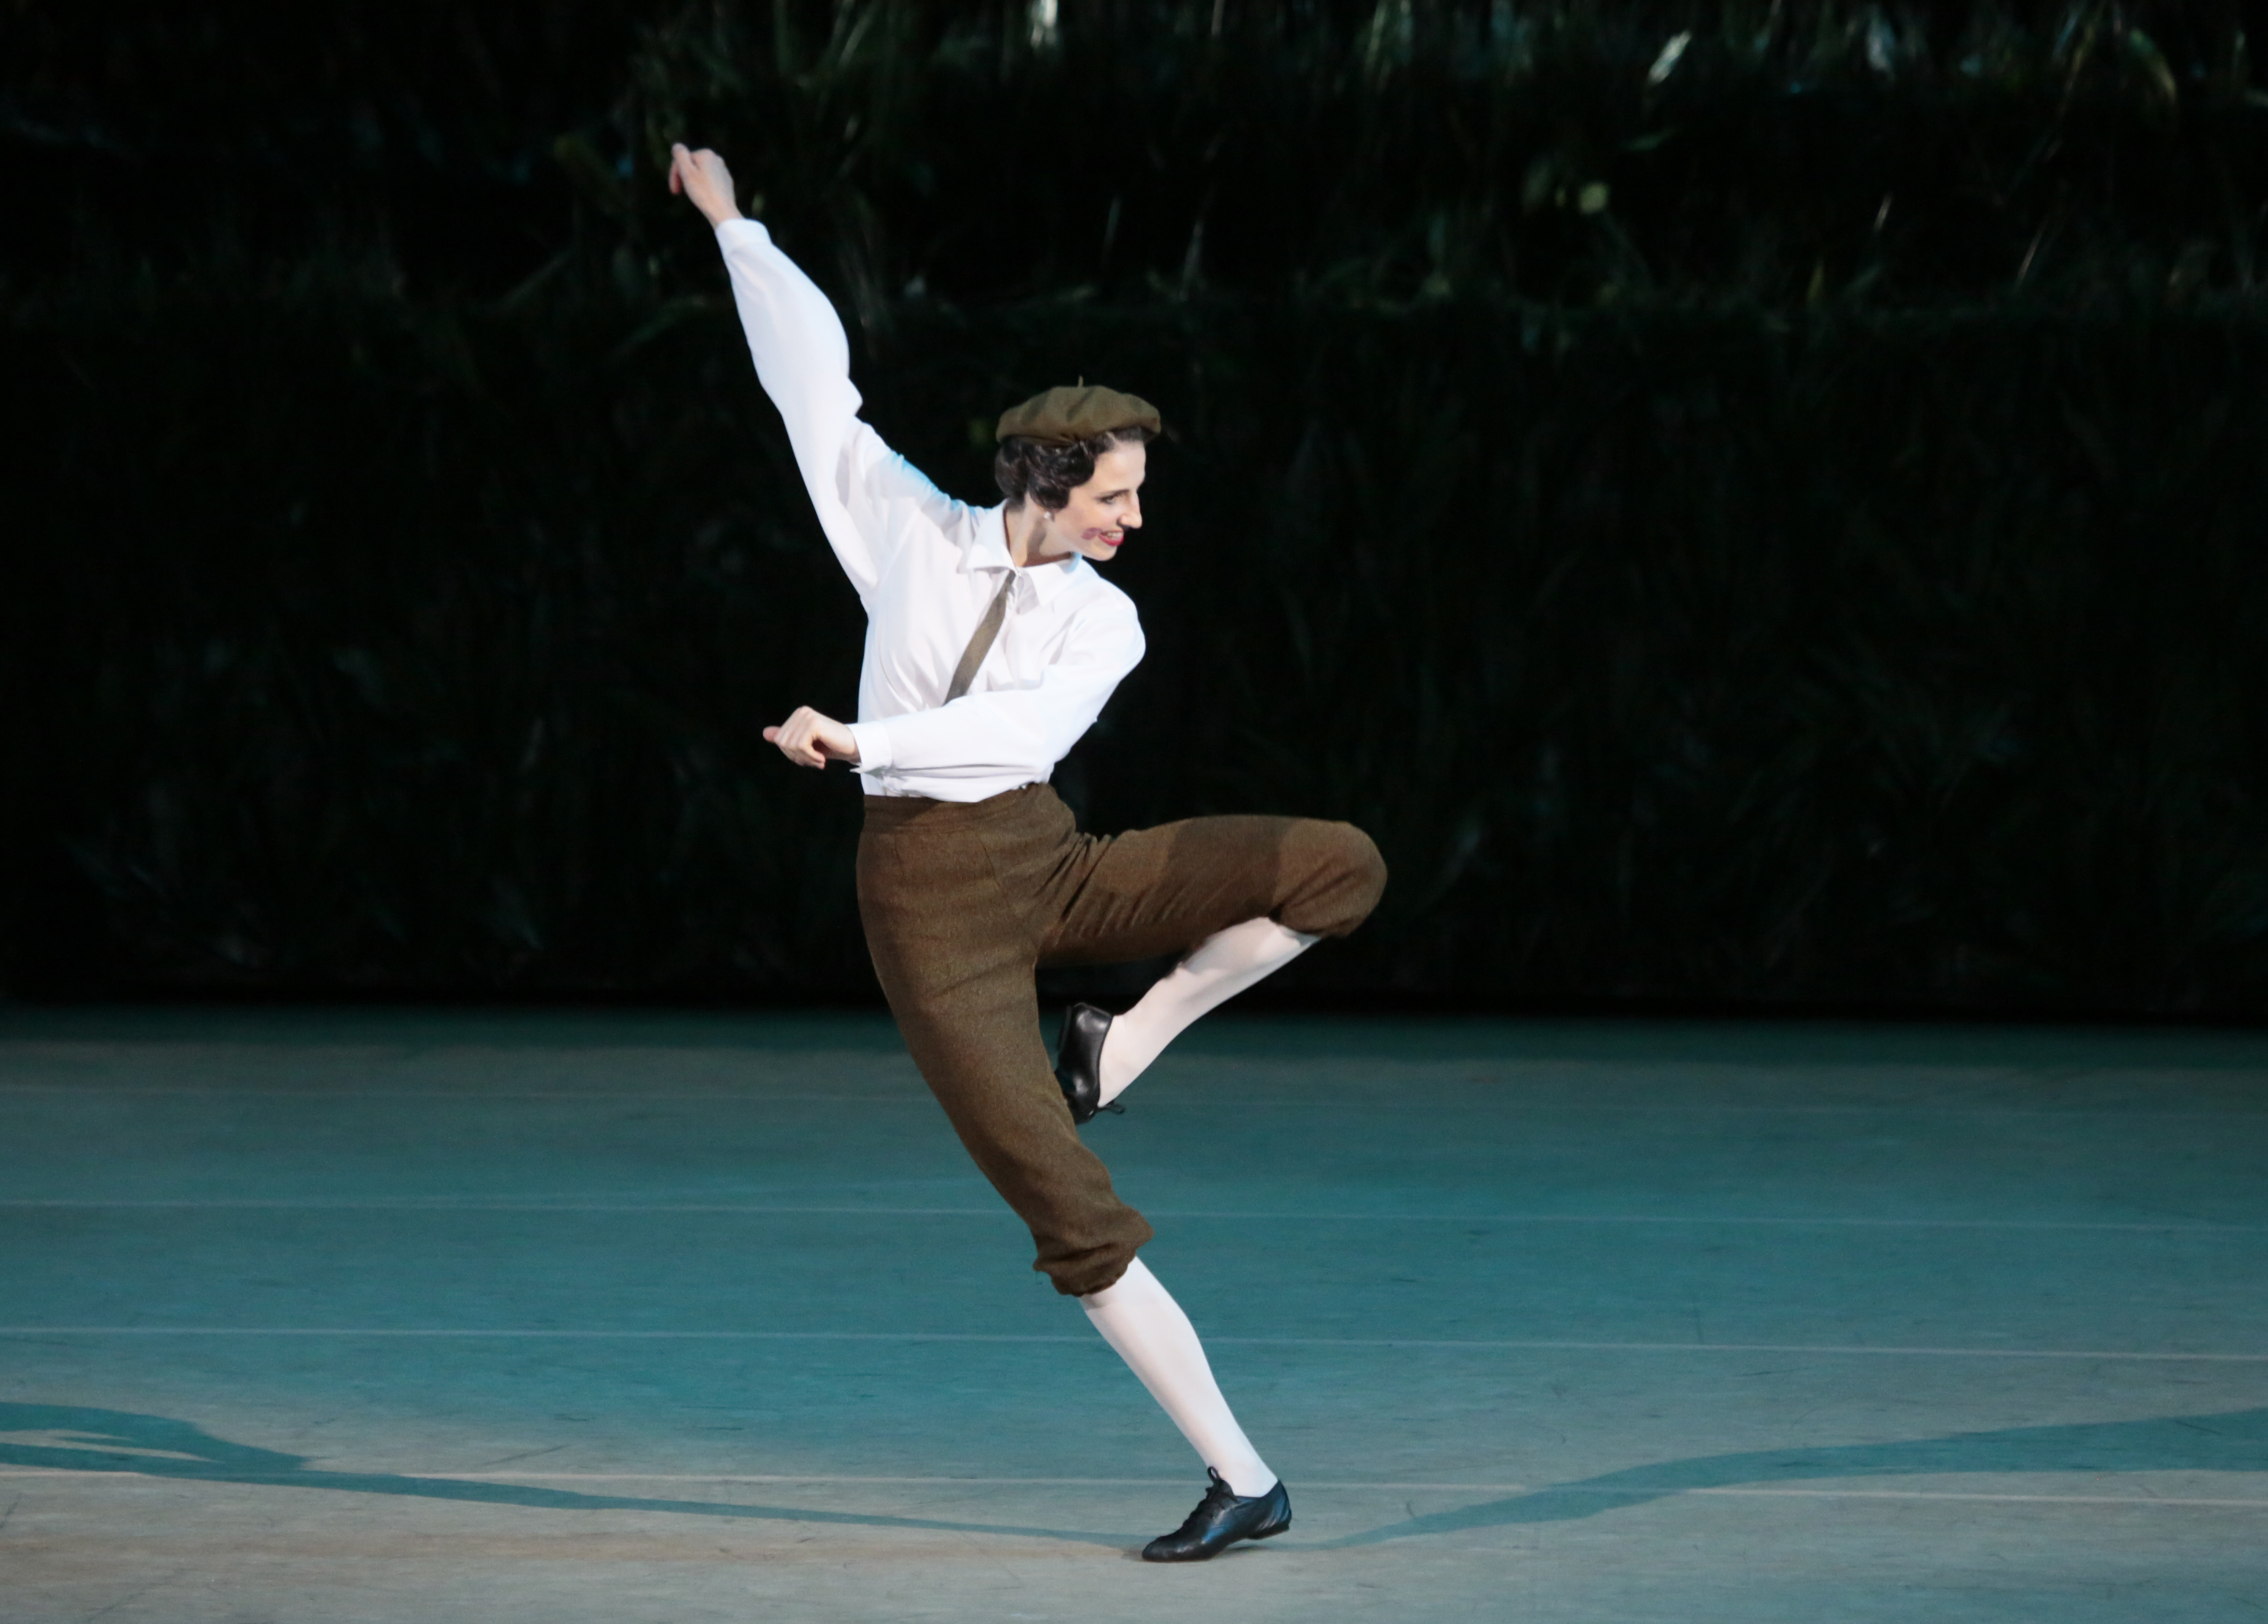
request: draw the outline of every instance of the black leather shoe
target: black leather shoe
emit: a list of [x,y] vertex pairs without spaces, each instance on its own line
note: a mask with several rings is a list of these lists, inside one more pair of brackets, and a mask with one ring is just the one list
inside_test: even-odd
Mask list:
[[1100,1059],[1103,1043],[1113,1020],[1111,1014],[1092,1004],[1082,1003],[1072,1004],[1064,1016],[1055,1074],[1076,1124],[1085,1124],[1104,1108],[1122,1115],[1124,1108],[1115,1104],[1106,1106],[1100,1105]]
[[1205,1561],[1237,1540],[1270,1539],[1289,1528],[1292,1521],[1287,1492],[1280,1480],[1264,1495],[1241,1498],[1209,1466],[1211,1486],[1203,1500],[1176,1532],[1147,1543],[1141,1554],[1145,1561],[1165,1562]]

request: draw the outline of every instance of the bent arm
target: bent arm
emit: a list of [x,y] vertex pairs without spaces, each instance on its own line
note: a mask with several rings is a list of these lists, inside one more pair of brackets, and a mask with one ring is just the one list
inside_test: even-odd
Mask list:
[[948,779],[1025,774],[1042,781],[1094,722],[1114,689],[1141,659],[1145,643],[1138,622],[1130,614],[1094,627],[1079,628],[1071,642],[1075,651],[1046,667],[1035,685],[967,694],[938,709],[856,724],[850,728],[861,774],[898,770]]

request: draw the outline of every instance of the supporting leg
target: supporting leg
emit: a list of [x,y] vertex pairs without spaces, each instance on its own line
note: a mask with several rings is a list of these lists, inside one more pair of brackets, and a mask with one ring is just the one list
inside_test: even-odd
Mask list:
[[[969,816],[923,803],[924,820],[894,832],[872,806],[858,858],[859,903],[875,970],[911,1056],[976,1165],[1033,1232],[1039,1268],[1068,1297],[1091,1293],[1112,1283],[1152,1231],[1140,1216],[1116,1195],[1107,1168],[1079,1139],[1052,1074],[1040,1035],[1030,931],[998,881],[990,849],[971,831]],[[1042,822],[1033,844],[1061,844]]]
[[1134,1007],[1113,1019],[1105,1038],[1100,1061],[1100,1104],[1108,1105],[1141,1074],[1180,1032],[1204,1015],[1290,962],[1322,937],[1291,930],[1267,917],[1250,919],[1212,934],[1167,974],[1156,982]]
[[1202,1346],[1187,1316],[1138,1257],[1113,1285],[1079,1298],[1095,1327],[1130,1368],[1205,1462],[1240,1496],[1264,1495],[1278,1481],[1252,1447],[1219,1392]]

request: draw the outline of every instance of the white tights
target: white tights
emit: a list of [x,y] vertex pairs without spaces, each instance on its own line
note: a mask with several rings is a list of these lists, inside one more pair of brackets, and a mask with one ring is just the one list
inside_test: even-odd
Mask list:
[[1265,1494],[1278,1479],[1255,1451],[1220,1393],[1204,1350],[1189,1319],[1138,1257],[1115,1284],[1079,1299],[1099,1332],[1126,1363],[1203,1459],[1241,1497]]
[[1233,925],[1208,937],[1152,988],[1132,1009],[1115,1018],[1106,1034],[1100,1061],[1100,1103],[1108,1104],[1147,1069],[1174,1037],[1205,1013],[1289,962],[1321,938],[1293,931],[1264,916]]
[[[1114,1285],[1079,1299],[1097,1329],[1130,1367],[1203,1459],[1241,1497],[1264,1494],[1277,1483],[1276,1475],[1255,1451],[1220,1393],[1195,1329],[1170,1295],[1138,1257]],[[1180,1032],[1205,1013],[1292,960],[1318,940],[1260,916],[1209,937],[1127,1012],[1115,1018],[1106,1035],[1100,1062],[1101,1101],[1108,1104],[1134,1081]]]

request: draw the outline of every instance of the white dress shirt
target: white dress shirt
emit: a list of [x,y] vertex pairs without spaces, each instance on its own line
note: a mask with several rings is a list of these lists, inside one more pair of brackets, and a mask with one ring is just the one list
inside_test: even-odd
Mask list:
[[[717,230],[760,381],[779,410],[824,533],[865,608],[868,623],[853,733],[867,793],[971,802],[1046,780],[1145,651],[1134,605],[1081,556],[1016,570],[1007,551],[1005,504],[976,509],[943,494],[857,416],[862,399],[850,380],[848,341],[833,305],[753,221],[731,220]],[[944,697],[969,638],[1009,576],[1016,577],[1005,620],[966,695],[947,704]]]

